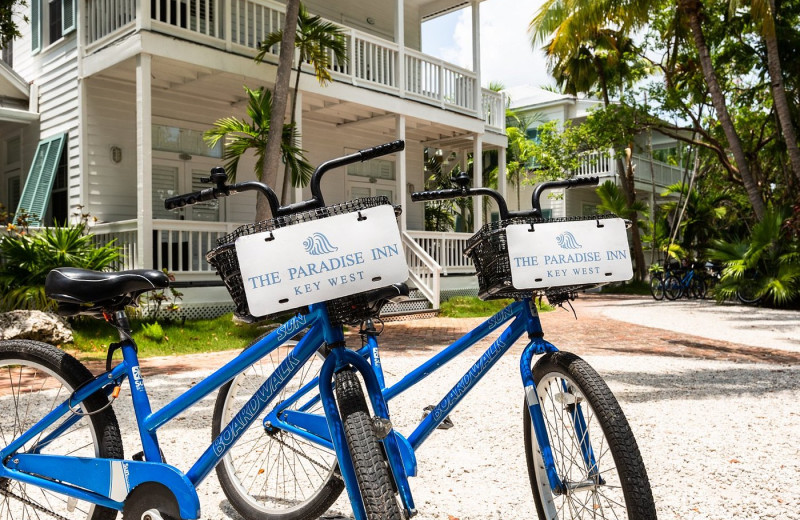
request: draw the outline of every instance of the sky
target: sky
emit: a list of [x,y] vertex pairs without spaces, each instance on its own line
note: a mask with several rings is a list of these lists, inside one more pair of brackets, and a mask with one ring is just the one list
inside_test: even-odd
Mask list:
[[[483,86],[487,87],[490,81],[501,82],[506,88],[523,85],[543,86],[554,83],[547,72],[543,52],[532,49],[527,31],[529,23],[543,0],[486,0],[480,4],[481,30],[481,74]],[[422,29],[422,52],[472,70],[472,15],[470,7],[424,23]]]

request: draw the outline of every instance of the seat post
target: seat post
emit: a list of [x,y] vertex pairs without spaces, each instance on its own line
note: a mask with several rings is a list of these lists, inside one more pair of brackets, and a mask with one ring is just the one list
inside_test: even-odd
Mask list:
[[127,315],[124,309],[115,312],[113,319],[114,323],[113,324],[118,330],[121,341],[130,340],[132,332],[129,320]]

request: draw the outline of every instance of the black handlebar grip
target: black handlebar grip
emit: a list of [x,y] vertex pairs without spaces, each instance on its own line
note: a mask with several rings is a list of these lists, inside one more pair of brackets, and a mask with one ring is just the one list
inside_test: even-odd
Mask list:
[[411,194],[411,200],[415,202],[421,201],[440,200],[469,196],[469,194],[457,189],[447,189],[445,190],[441,190],[417,192]]
[[170,210],[182,207],[187,205],[191,205],[217,198],[214,188],[208,188],[200,191],[187,194],[184,194],[168,198],[164,201],[164,205],[167,210]]
[[404,150],[405,146],[405,142],[402,140],[398,140],[387,143],[370,148],[358,151],[361,156],[362,161],[378,157],[392,153]]

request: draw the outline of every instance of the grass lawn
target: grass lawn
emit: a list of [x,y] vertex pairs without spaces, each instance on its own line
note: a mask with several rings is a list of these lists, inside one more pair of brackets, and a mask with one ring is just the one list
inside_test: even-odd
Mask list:
[[613,284],[602,286],[601,291],[602,294],[619,294],[636,295],[651,296],[649,283],[642,281],[630,281],[630,282],[619,284]]
[[[163,321],[156,325],[132,319],[133,336],[138,346],[140,358],[148,357],[218,351],[243,348],[268,329],[270,322],[260,322],[256,324],[237,324],[232,321],[232,313],[211,320],[179,321],[171,322]],[[118,341],[117,330],[101,320],[85,318],[71,324],[74,332],[74,343],[64,345],[65,350],[69,351],[81,359],[105,359],[109,343]]]
[[[441,304],[440,316],[447,317],[463,318],[470,317],[488,317],[498,312],[514,301],[510,299],[505,299],[484,301],[475,296],[458,296],[449,299]],[[545,303],[539,305],[538,298],[536,300],[538,309],[544,312],[554,309]]]

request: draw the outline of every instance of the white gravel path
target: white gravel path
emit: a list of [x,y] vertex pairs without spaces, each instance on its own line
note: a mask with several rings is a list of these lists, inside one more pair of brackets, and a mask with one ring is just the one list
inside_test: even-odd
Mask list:
[[[660,519],[800,519],[800,367],[737,363],[648,356],[600,356],[586,358],[608,382],[624,409],[640,447],[651,481]],[[522,439],[522,396],[516,358],[507,354],[453,413],[454,429],[436,431],[418,451],[419,476],[411,480],[420,520],[487,519],[517,520],[535,518],[535,510],[527,478]],[[209,398],[159,431],[167,461],[185,471],[209,442],[213,398]],[[422,408],[437,401],[467,369],[471,356],[463,356],[422,383],[412,398],[403,396],[391,402],[394,423],[406,436],[420,417]],[[155,410],[205,375],[204,370],[149,378],[147,382]],[[199,488],[204,519],[239,519],[227,502],[213,473]],[[388,380],[393,381],[420,362],[420,358],[394,356],[383,359]],[[130,411],[122,401],[115,408],[126,432],[135,432]],[[135,435],[124,437],[127,456],[140,449]],[[341,498],[330,514],[349,513],[349,504]]]

